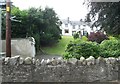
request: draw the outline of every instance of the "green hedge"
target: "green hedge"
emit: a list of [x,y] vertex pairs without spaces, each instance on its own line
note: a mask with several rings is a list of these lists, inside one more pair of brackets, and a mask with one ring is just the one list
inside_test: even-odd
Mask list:
[[104,41],[100,44],[101,54],[102,57],[119,57],[120,55],[120,40],[106,40]]
[[107,57],[105,58],[110,57],[119,57],[120,55],[120,40],[105,40],[100,44],[99,44],[95,42],[87,41],[85,41],[78,39],[74,41],[73,41],[68,44],[66,48],[65,53],[63,56],[65,59],[74,58],[80,59],[81,55],[82,56],[86,58],[88,58],[90,56],[94,56],[96,58],[100,56],[103,57]]
[[99,49],[100,51],[99,46],[97,43],[93,42],[89,42],[80,40],[75,40],[77,41],[70,42],[67,46],[67,47],[65,51],[66,53],[64,55],[65,60],[66,59],[73,58],[71,57],[75,58],[80,59],[81,55],[82,56],[86,58],[89,58],[87,57],[92,56],[97,57],[99,54]]

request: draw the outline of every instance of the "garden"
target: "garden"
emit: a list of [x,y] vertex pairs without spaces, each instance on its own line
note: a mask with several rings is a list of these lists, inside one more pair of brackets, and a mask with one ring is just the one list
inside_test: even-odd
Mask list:
[[77,35],[74,36],[74,41],[71,41],[66,47],[66,48],[65,52],[63,56],[65,59],[74,58],[80,59],[80,57],[84,57],[87,58],[91,56],[96,57],[94,58],[102,57],[106,58],[110,57],[114,57],[116,58],[120,56],[120,42],[119,38],[111,36],[108,36],[101,32],[93,32],[91,33],[87,36],[83,36],[80,40],[79,36],[77,39],[76,37]]
[[47,54],[52,55],[59,55],[57,56],[61,55],[60,56],[64,54],[65,52],[65,50],[66,46],[69,42],[74,40],[72,36],[62,36],[62,39],[59,40],[59,42],[51,46],[42,46],[41,48],[43,51],[44,52]]

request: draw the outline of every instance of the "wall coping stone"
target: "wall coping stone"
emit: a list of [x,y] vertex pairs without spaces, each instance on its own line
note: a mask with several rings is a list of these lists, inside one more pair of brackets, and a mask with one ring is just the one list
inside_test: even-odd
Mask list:
[[42,59],[41,61],[38,59],[36,59],[32,57],[26,57],[25,59],[21,57],[20,56],[19,54],[18,56],[10,57],[12,58],[8,57],[4,57],[0,58],[1,61],[2,59],[4,65],[5,64],[9,64],[10,62],[10,65],[21,64],[27,64],[27,65],[31,64],[44,66],[45,65],[54,65],[52,66],[67,64],[65,65],[69,64],[74,65],[81,65],[82,66],[89,65],[87,66],[92,65],[99,64],[104,62],[106,64],[119,64],[120,62],[120,57],[116,58],[112,57],[107,58],[99,57],[96,59],[92,56],[90,56],[90,57],[86,59],[83,57],[79,58],[81,59],[79,60],[75,58],[71,58],[67,60],[66,60],[62,58],[55,59],[55,58],[44,60],[46,59]]

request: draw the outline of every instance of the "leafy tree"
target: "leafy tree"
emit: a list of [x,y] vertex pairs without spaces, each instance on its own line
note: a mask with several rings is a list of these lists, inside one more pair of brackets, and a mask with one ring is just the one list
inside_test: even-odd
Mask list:
[[[61,37],[61,35],[60,37],[61,31],[59,27],[60,27],[61,23],[58,17],[57,16],[57,15],[53,9],[51,8],[45,8],[45,10],[43,12],[43,21],[44,25],[43,28],[45,28],[41,31],[40,35],[41,33],[41,44],[44,45],[50,45],[57,42]],[[43,38],[45,39],[42,39]]]
[[27,15],[27,11],[23,10],[25,11],[21,11],[18,7],[12,7],[11,16],[16,16],[16,18],[14,19],[21,20],[21,22],[17,22],[13,21],[11,23],[12,26],[11,27],[12,32],[11,30],[12,36],[12,38],[25,38],[27,33],[27,28],[29,27],[26,27],[26,22],[28,13]]
[[[22,11],[17,7],[13,6],[11,12],[11,17],[15,16],[16,18],[14,19],[21,20],[21,24],[20,22],[11,21],[11,32],[12,38],[22,38],[26,37],[27,29],[25,25],[26,25],[27,16],[27,12],[25,11],[26,10]],[[5,32],[6,28],[4,27],[6,27],[5,23],[6,25],[5,19],[6,15],[5,17],[5,12],[3,12],[2,15],[2,39],[5,39],[5,34],[6,30]]]
[[3,40],[5,38],[5,34],[6,30],[5,27],[6,23],[5,16],[5,12],[2,11],[2,15],[1,13],[2,19],[2,23],[1,27],[2,25],[1,29],[2,33],[1,31],[2,35],[1,36]]
[[[90,17],[90,19],[94,20],[93,27],[96,26],[96,27],[101,26],[101,29],[103,29],[107,32],[106,33],[115,35],[119,35],[120,33],[120,23],[119,25],[120,17],[120,10],[119,12],[120,8],[120,2],[116,3],[117,2],[106,2],[108,3],[102,2],[89,2],[89,0],[88,1],[87,3],[86,1],[86,3],[90,9],[89,15],[88,13],[89,18],[87,16],[88,20],[89,20]],[[95,19],[96,18],[98,19]]]
[[[50,45],[56,43],[61,38],[60,34],[61,32],[60,28],[59,28],[61,24],[60,25],[60,21],[55,12],[52,8],[45,8],[45,10],[43,10],[40,8],[31,8],[27,10],[21,10],[17,7],[13,6],[12,9],[11,14],[12,16],[16,16],[16,18],[14,19],[21,20],[21,23],[12,21],[12,38],[25,38],[31,36],[35,38],[36,42],[36,47],[38,51],[40,47],[40,45]],[[5,37],[5,25],[3,23],[3,28],[2,28],[4,31],[2,32],[4,39]],[[5,20],[2,22],[5,23]]]

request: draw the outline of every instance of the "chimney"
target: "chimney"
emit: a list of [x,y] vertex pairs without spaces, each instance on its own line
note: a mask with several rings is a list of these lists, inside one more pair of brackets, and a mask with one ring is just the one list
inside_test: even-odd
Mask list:
[[69,17],[67,18],[68,24],[70,22]]

